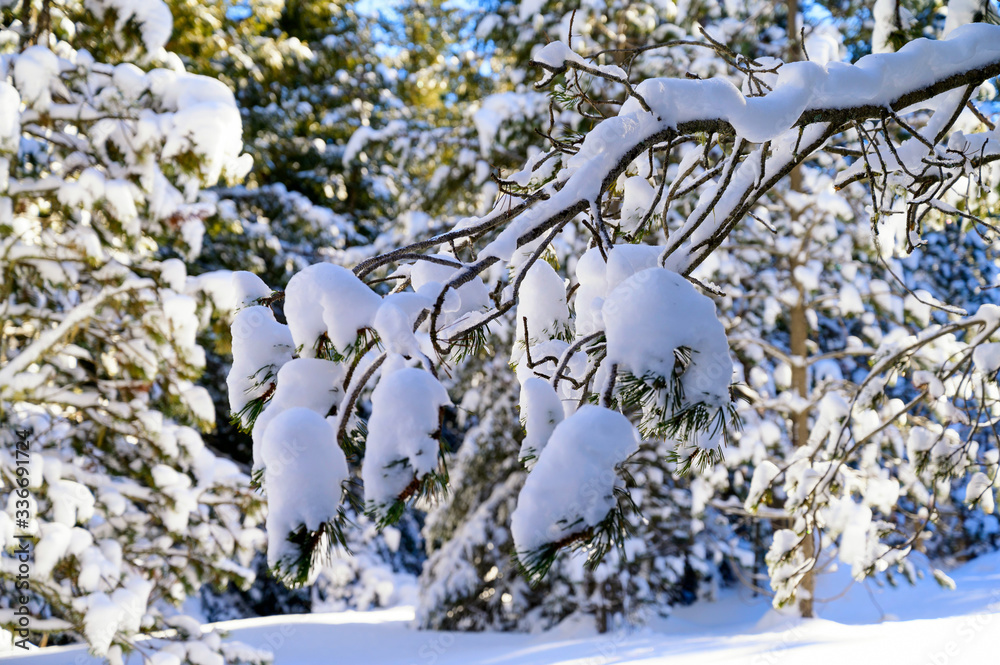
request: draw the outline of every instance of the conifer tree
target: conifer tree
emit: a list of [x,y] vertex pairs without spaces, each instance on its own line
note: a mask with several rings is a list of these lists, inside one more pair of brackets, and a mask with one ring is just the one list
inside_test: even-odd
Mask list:
[[[247,566],[261,542],[261,506],[237,466],[208,450],[200,434],[213,425],[214,414],[207,390],[195,384],[206,360],[198,341],[199,306],[187,290],[186,262],[200,253],[212,203],[201,198],[200,189],[243,177],[249,165],[242,151],[239,114],[231,92],[217,80],[185,73],[176,56],[165,51],[171,16],[164,3],[84,3],[27,2],[4,7],[2,68],[3,182],[0,203],[0,322],[0,426],[4,513],[0,513],[3,586],[13,588],[18,543],[31,542],[30,585],[22,589],[37,627],[5,623],[23,643],[85,641],[94,654],[116,662],[131,650],[160,651],[176,662],[194,662],[211,653],[233,662],[261,662],[270,657],[208,633],[174,608],[206,584],[249,583],[254,574]],[[169,629],[161,642],[139,644],[138,637]],[[11,608],[19,596],[5,594],[0,603]]]

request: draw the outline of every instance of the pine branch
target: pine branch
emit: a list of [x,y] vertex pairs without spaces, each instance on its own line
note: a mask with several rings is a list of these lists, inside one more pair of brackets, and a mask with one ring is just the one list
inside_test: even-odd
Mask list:
[[313,570],[329,561],[332,549],[338,546],[350,555],[345,528],[353,526],[342,507],[334,519],[323,523],[314,531],[308,529],[302,523],[297,530],[289,534],[287,539],[295,548],[294,558],[280,560],[272,569],[272,574],[289,588],[297,588],[308,584]]
[[616,486],[613,490],[615,505],[597,525],[581,528],[582,517],[571,523],[559,523],[568,534],[559,540],[528,551],[515,552],[512,556],[513,563],[532,587],[537,587],[555,562],[559,554],[565,550],[587,552],[586,566],[591,570],[595,569],[613,547],[618,548],[624,559],[624,545],[627,538],[635,533],[634,527],[628,518],[631,514],[642,515],[626,487],[635,485],[634,480],[622,464],[615,470],[624,480],[626,486]]

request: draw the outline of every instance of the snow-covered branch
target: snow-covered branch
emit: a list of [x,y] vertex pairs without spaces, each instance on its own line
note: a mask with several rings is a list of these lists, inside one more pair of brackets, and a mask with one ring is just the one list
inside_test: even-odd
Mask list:
[[[832,264],[853,263],[860,250],[840,246],[842,236],[862,237],[876,229],[875,250],[882,262],[919,245],[930,215],[948,215],[991,230],[987,217],[955,202],[974,202],[995,176],[984,174],[1000,155],[1000,144],[986,110],[973,116],[987,129],[963,134],[972,91],[1000,74],[1000,27],[978,24],[955,29],[946,40],[918,39],[895,51],[866,56],[855,63],[724,59],[743,87],[723,76],[637,80],[617,65],[596,64],[555,41],[533,55],[553,90],[553,105],[597,107],[577,78],[597,80],[618,111],[574,118],[587,131],[545,134],[553,149],[533,154],[522,170],[498,181],[504,193],[487,214],[458,221],[451,230],[365,259],[350,271],[317,264],[295,275],[283,297],[287,327],[273,315],[271,289],[246,275],[236,277],[241,305],[233,333],[256,321],[246,339],[237,343],[230,398],[256,440],[266,441],[271,421],[305,405],[330,419],[339,455],[355,456],[367,441],[362,472],[369,509],[383,526],[397,519],[406,504],[433,496],[448,481],[437,413],[448,406],[439,383],[470,355],[484,354],[491,334],[509,341],[525,436],[518,455],[529,474],[512,521],[521,571],[534,581],[548,570],[560,549],[587,549],[592,564],[628,534],[630,469],[644,442],[661,441],[674,473],[708,473],[724,464],[723,453],[751,439],[740,427],[767,412],[795,433],[782,467],[758,458],[744,506],[751,514],[779,494],[781,504],[762,511],[791,518],[793,527],[776,538],[767,560],[782,603],[815,565],[816,530],[871,546],[845,555],[858,575],[901,559],[905,544],[884,545],[873,507],[889,514],[900,493],[898,482],[856,458],[875,444],[902,447],[898,422],[937,417],[939,440],[952,422],[970,426],[968,442],[942,451],[923,438],[899,475],[915,494],[945,475],[972,467],[971,442],[993,422],[973,411],[994,409],[996,395],[971,380],[995,375],[1000,353],[981,351],[997,327],[974,336],[991,312],[933,327],[930,313],[956,317],[956,309],[919,293],[901,279],[906,305],[896,302],[889,283],[872,278],[866,304],[848,276],[835,294],[820,278]],[[771,299],[747,318],[773,326],[784,309],[791,320],[770,339],[736,335],[743,366],[735,366],[719,307],[734,295],[712,282],[712,270],[742,261],[747,273],[730,288],[761,279],[760,294],[741,293],[745,301]],[[306,524],[316,538],[304,539],[294,519],[268,526],[300,535],[279,556],[304,561],[324,529],[339,529],[339,503],[332,501]],[[840,347],[817,347],[810,337],[821,311],[824,317],[865,316]],[[757,394],[737,382],[777,387],[785,392],[742,408],[738,399]],[[761,441],[761,458],[776,445],[764,424],[754,423]],[[265,491],[272,492],[265,453],[254,460]],[[357,407],[368,390],[372,395],[368,432]],[[392,418],[412,418],[413,436],[401,436]],[[883,335],[874,312],[900,323]],[[927,333],[907,336],[912,320],[921,321]],[[883,396],[895,380],[906,384],[890,399]],[[744,327],[743,317],[728,312],[732,329]],[[835,186],[852,192],[851,205],[839,198]],[[861,507],[852,493],[877,494]],[[305,395],[295,377],[312,376]],[[757,222],[771,235],[755,237]],[[318,367],[301,376],[307,359]]]
[[78,305],[68,312],[56,326],[44,332],[35,340],[0,368],[0,391],[5,389],[9,390],[15,377],[25,371],[33,363],[59,343],[73,328],[87,324],[87,319],[93,316],[97,310],[110,300],[125,293],[153,287],[156,283],[147,279],[132,279],[117,287],[107,287],[86,301]]

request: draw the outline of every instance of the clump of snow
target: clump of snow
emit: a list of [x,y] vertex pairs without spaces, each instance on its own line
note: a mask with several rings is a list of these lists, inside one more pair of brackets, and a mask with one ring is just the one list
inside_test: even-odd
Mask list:
[[[566,299],[566,288],[562,277],[545,261],[536,261],[524,277],[518,293],[518,303],[516,313],[516,339],[512,352],[512,361],[517,361],[524,353],[526,344],[532,346],[549,339],[566,337],[570,328],[568,307]],[[527,325],[529,339],[525,340],[525,325]]]
[[218,312],[226,314],[231,313],[237,306],[233,284],[233,272],[228,270],[215,270],[188,277],[183,291],[190,295],[204,294]]
[[983,511],[989,514],[993,513],[995,507],[994,498],[993,483],[987,475],[981,471],[973,474],[967,485],[965,499],[966,503],[971,503],[978,502]]
[[875,23],[872,35],[872,53],[886,53],[895,51],[889,40],[891,34],[896,31],[908,29],[912,21],[912,14],[896,0],[876,0],[872,10],[872,16]]
[[6,82],[0,82],[0,153],[16,154],[20,143],[21,132],[20,121],[20,112],[21,96],[15,87]]
[[639,449],[639,435],[626,417],[619,413],[599,406],[586,405],[556,426],[548,442],[520,492],[517,507],[511,517],[511,529],[517,552],[528,552],[599,524],[615,506],[614,489],[620,482],[614,469]]
[[236,307],[244,307],[254,305],[262,298],[268,297],[271,293],[271,289],[255,274],[245,271],[234,271],[231,277],[231,286],[233,293],[231,299],[235,304]]
[[1000,367],[1000,343],[981,343],[974,348],[973,353],[973,362],[977,370],[987,376],[995,374]]
[[[449,326],[467,314],[480,311],[490,304],[488,288],[480,277],[476,277],[456,289],[448,290],[442,308],[441,327]],[[436,301],[445,285],[459,274],[462,268],[428,261],[417,261],[410,269],[411,287],[420,295],[429,299],[432,303]],[[444,261],[457,262],[454,257],[440,254],[429,256]]]
[[154,52],[164,47],[169,40],[173,26],[173,18],[170,10],[166,3],[161,0],[85,0],[85,5],[98,16],[103,16],[107,10],[114,9],[117,17],[115,31],[122,32],[129,21],[135,20],[139,25],[144,47],[147,52]]
[[452,404],[443,385],[429,372],[416,368],[402,368],[383,376],[372,394],[372,412],[368,424],[368,432],[362,475],[367,503],[377,509],[393,504],[414,480],[434,471],[438,465],[439,452],[440,408]]
[[53,78],[57,77],[60,71],[59,59],[52,51],[43,46],[37,45],[26,48],[15,60],[13,73],[16,86],[22,100],[31,107],[43,111],[49,108],[51,101],[50,86]]
[[545,0],[522,0],[518,8],[518,17],[521,22],[528,22],[534,19],[537,15],[541,13],[545,4]]
[[766,491],[770,488],[771,484],[780,473],[780,471],[776,465],[767,460],[762,460],[755,469],[752,478],[751,485],[744,503],[744,506],[747,511],[752,513],[756,512],[758,506]]
[[112,80],[114,84],[122,93],[127,98],[131,100],[135,100],[148,89],[149,82],[144,71],[140,69],[135,65],[131,63],[123,63],[115,66],[112,76]]
[[254,468],[263,465],[262,447],[268,427],[275,418],[283,412],[293,408],[308,408],[324,418],[343,395],[342,383],[347,370],[343,365],[317,358],[297,358],[289,361],[278,370],[276,378],[276,386],[273,396],[264,410],[255,421],[252,433]]
[[117,634],[121,633],[125,636],[129,636],[139,630],[153,586],[151,582],[132,577],[124,587],[117,588],[111,595],[99,592],[91,594],[85,598],[86,606],[83,631],[91,650],[98,656],[107,656],[111,648],[111,643]]
[[846,282],[841,287],[840,293],[837,300],[838,306],[842,315],[847,316],[854,314],[864,314],[865,308],[859,290],[852,283]]
[[[957,29],[972,22],[975,18],[976,14],[983,10],[984,3],[980,0],[950,0],[947,4],[947,16],[945,24],[943,36],[947,38]],[[881,0],[885,2],[888,0]]]
[[[82,484],[71,480],[63,479],[48,480],[49,486],[48,496],[52,504],[52,513],[53,521],[72,527],[78,523],[85,524],[90,520],[94,513],[95,499],[89,488]],[[46,472],[58,464],[58,460],[50,460],[46,467]]]
[[430,299],[418,294],[406,292],[391,294],[385,297],[377,311],[372,325],[385,349],[390,352],[412,357],[419,357],[422,353],[419,342],[413,331],[416,319],[423,310],[432,307],[433,303]]
[[873,522],[873,513],[869,506],[855,502],[851,496],[844,496],[830,502],[821,512],[820,516],[827,533],[834,537],[841,536],[837,554],[840,561],[850,565],[852,577],[856,580],[863,579],[868,569],[874,566],[879,571],[886,569],[890,561],[886,556],[889,552],[889,546],[879,542],[876,523]]
[[[242,120],[232,92],[221,81],[209,77],[162,69],[148,72],[149,89],[172,112],[160,114],[160,125],[165,137],[159,159],[166,160],[191,152],[201,156],[199,176],[202,183],[214,184],[225,174],[237,179],[242,178],[252,165],[252,158],[242,153]],[[187,182],[188,193],[193,195],[195,180]]]
[[532,61],[546,67],[557,71],[566,67],[566,63],[573,63],[599,72],[605,76],[622,80],[627,80],[628,76],[624,70],[615,65],[596,65],[587,63],[581,56],[573,51],[565,42],[555,41],[546,45],[532,55]]
[[638,377],[653,375],[669,380],[674,371],[675,361],[674,351],[683,347],[691,350],[691,360],[680,378],[686,402],[692,404],[702,402],[715,408],[731,402],[729,391],[733,373],[733,366],[724,327],[717,317],[714,303],[678,274],[662,268],[651,268],[637,273],[620,284],[609,294],[601,309],[606,328],[608,361]]
[[345,353],[355,342],[361,329],[373,326],[376,313],[382,301],[381,297],[350,271],[340,266],[327,263],[317,263],[299,272],[290,279],[285,291],[284,310],[293,341],[303,357],[311,357],[316,355],[316,341],[325,332],[332,345],[338,352]]
[[61,185],[57,194],[60,203],[69,207],[81,207],[88,208],[93,207],[96,202],[104,197],[105,191],[105,179],[103,174],[95,168],[88,168],[83,170],[76,181],[64,181]]
[[625,279],[639,271],[656,266],[661,248],[647,245],[615,245],[608,253],[607,262],[602,256],[597,248],[590,249],[581,256],[576,266],[576,274],[579,285],[575,298],[576,320],[576,331],[578,336],[584,336],[604,329],[602,309],[607,294]]
[[842,60],[843,54],[843,34],[835,27],[827,23],[811,26],[805,41],[805,49],[810,60],[819,64],[824,65],[830,62]]
[[[323,416],[308,408],[293,407],[278,414],[268,426],[262,443],[261,454],[266,470],[266,485],[268,500],[267,530],[268,534],[268,563],[273,569],[294,560],[298,553],[287,539],[288,535],[303,525],[310,531],[317,531],[322,524],[335,518],[341,501],[342,489],[341,485],[349,476],[346,458],[338,444],[335,429]],[[318,567],[312,567],[311,574],[318,574]]]
[[192,385],[185,388],[181,391],[181,397],[183,401],[197,419],[211,425],[215,425],[215,415],[214,404],[212,400],[211,395],[205,387]]
[[161,262],[159,268],[160,276],[163,283],[170,289],[178,293],[182,293],[185,290],[187,278],[187,268],[184,262],[180,259],[172,258]]
[[652,206],[656,192],[645,177],[638,176],[627,177],[624,183],[624,187],[620,226],[622,230],[628,233],[633,233],[638,229],[639,225]]
[[44,579],[48,577],[60,559],[64,557],[70,544],[71,530],[69,526],[61,523],[54,522],[41,524],[40,529],[40,537],[34,548],[34,573]]
[[545,380],[531,375],[521,384],[520,401],[520,417],[525,429],[525,435],[519,453],[519,459],[526,460],[526,466],[531,469],[543,450],[556,426],[564,420],[564,411],[562,403],[554,388]]
[[170,330],[173,338],[181,349],[193,351],[197,346],[198,319],[196,315],[197,303],[191,296],[178,294],[163,295],[163,310],[169,323]]
[[779,607],[790,601],[802,578],[806,574],[808,563],[802,554],[802,550],[798,545],[802,538],[791,529],[779,529],[774,532],[771,545],[765,557],[772,586],[775,591],[773,601],[774,607]]
[[[233,363],[227,378],[230,407],[233,413],[240,413],[251,400],[263,396],[270,387],[271,381],[278,369],[292,358],[293,340],[288,327],[277,322],[269,308],[260,305],[243,308],[235,315],[231,326]],[[243,426],[250,426],[250,421],[243,416]]]

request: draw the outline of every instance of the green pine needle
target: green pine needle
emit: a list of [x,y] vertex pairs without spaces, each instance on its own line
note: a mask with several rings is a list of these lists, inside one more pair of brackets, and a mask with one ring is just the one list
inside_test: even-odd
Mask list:
[[488,335],[485,327],[477,327],[465,333],[447,340],[451,347],[452,353],[452,360],[455,364],[461,362],[468,358],[481,356],[485,353],[488,353]]
[[307,529],[303,523],[298,529],[288,535],[287,540],[295,546],[296,555],[291,560],[283,559],[272,569],[272,574],[289,588],[301,587],[308,583],[311,571],[317,566],[329,562],[333,548],[339,548],[351,555],[345,529],[353,526],[342,507],[334,519],[325,522],[315,531]]
[[[512,556],[513,563],[532,587],[537,587],[553,565],[559,553],[565,550],[587,552],[587,559],[585,565],[591,570],[595,569],[614,546],[624,555],[624,544],[628,537],[634,534],[634,528],[629,518],[630,514],[641,514],[626,487],[617,486],[612,490],[617,503],[598,524],[580,529],[582,518],[570,524],[560,524],[568,535],[556,542],[543,545],[533,550],[517,552]],[[626,485],[633,486],[635,481],[621,464],[616,470],[625,480]]]
[[253,471],[251,475],[250,485],[251,489],[258,492],[263,490],[263,479],[265,470],[264,468],[260,468]]
[[[419,477],[415,475],[410,483],[393,501],[383,504],[368,503],[366,507],[366,513],[374,519],[379,529],[392,525],[398,522],[405,512],[407,506],[422,500],[435,501],[447,494],[449,481],[448,471],[444,458],[443,451],[439,451],[439,464],[437,469]],[[409,460],[401,459],[391,463],[389,467],[400,465],[409,467]]]

